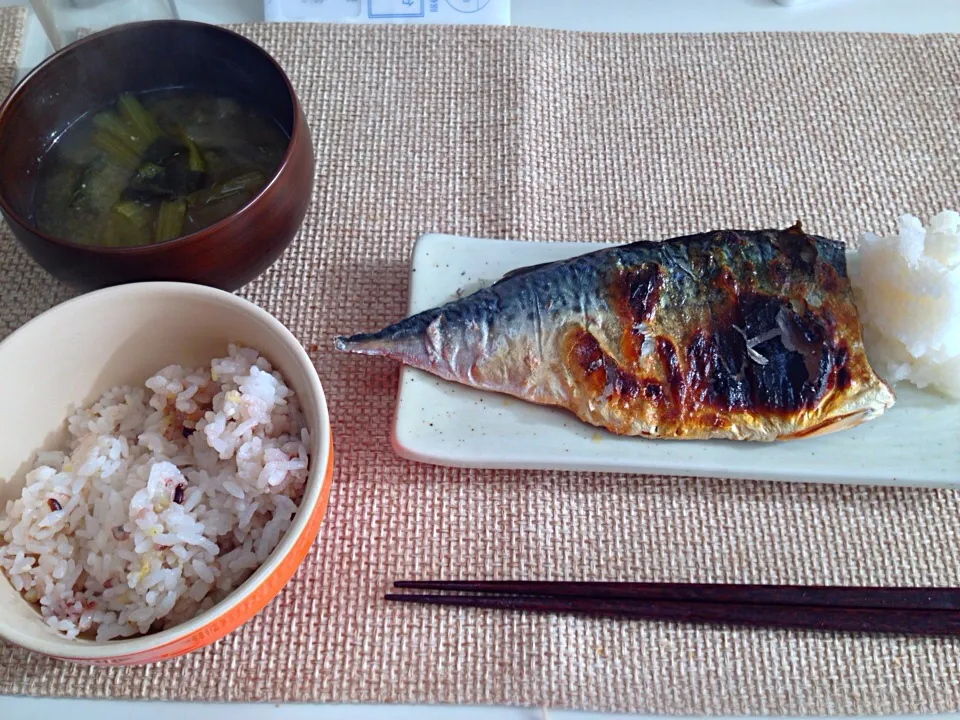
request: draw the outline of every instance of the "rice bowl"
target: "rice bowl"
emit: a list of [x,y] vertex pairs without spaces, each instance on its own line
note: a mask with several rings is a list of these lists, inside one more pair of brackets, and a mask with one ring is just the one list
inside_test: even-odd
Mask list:
[[[249,619],[277,594],[301,562],[316,535],[326,504],[332,471],[329,425],[322,389],[310,359],[293,336],[266,312],[226,292],[179,283],[144,283],[99,291],[66,303],[37,318],[0,343],[0,372],[18,372],[26,381],[5,394],[0,429],[14,441],[0,450],[0,636],[30,649],[61,658],[105,664],[143,663],[181,654],[210,643]],[[72,353],[51,353],[45,338],[68,335],[92,338]]]

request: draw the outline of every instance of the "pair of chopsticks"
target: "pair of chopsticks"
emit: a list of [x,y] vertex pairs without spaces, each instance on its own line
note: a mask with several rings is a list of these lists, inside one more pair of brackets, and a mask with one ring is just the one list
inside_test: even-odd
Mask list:
[[909,588],[665,583],[496,581],[424,581],[404,580],[393,583],[395,588],[405,590],[453,592],[470,594],[389,593],[384,597],[389,601],[478,608],[573,613],[642,620],[768,628],[863,633],[891,633],[909,635],[960,635],[960,588]]

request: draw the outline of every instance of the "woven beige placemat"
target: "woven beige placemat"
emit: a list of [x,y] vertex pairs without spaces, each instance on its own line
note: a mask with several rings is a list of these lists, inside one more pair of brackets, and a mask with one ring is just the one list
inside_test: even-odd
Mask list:
[[[960,41],[954,37],[823,35],[650,36],[568,34],[513,28],[253,25],[241,29],[279,58],[293,78],[313,127],[318,159],[315,200],[297,244],[243,294],[282,319],[312,352],[329,396],[337,449],[335,484],[318,542],[293,582],[256,620],[212,647],[185,658],[146,668],[100,670],[63,665],[5,646],[0,657],[0,692],[39,695],[217,700],[500,703],[670,713],[838,714],[948,711],[960,707],[960,641],[765,632],[388,605],[379,599],[393,579],[404,577],[544,578],[960,585],[960,496],[953,492],[633,477],[576,473],[486,472],[427,467],[395,458],[388,443],[399,369],[390,363],[335,355],[331,335],[390,323],[405,313],[409,253],[417,234],[432,231],[538,240],[631,240],[727,226],[770,227],[802,218],[809,230],[851,240],[863,229],[887,230],[898,213],[956,206],[960,187]],[[4,238],[0,247],[0,335],[67,295]]]
[[8,88],[13,84],[17,69],[26,22],[26,9],[22,7],[6,7],[0,9],[0,93],[5,94]]

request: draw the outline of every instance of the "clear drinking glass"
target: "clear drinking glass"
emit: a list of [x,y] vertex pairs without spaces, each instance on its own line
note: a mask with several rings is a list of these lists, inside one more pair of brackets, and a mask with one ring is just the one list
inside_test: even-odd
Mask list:
[[179,18],[174,0],[29,0],[35,11],[54,50],[58,50],[81,37],[117,25],[138,21]]

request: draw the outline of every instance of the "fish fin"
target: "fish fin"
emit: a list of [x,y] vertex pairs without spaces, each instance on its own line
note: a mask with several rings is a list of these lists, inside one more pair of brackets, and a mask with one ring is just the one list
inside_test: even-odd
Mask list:
[[800,429],[780,436],[779,440],[791,440],[823,436],[837,432],[850,429],[864,422],[872,419],[880,413],[874,408],[864,408],[845,414],[824,420],[812,426]]
[[517,268],[507,272],[498,280],[494,284],[494,286],[519,276],[527,274],[531,272],[547,268],[558,263],[557,261],[548,262]]
[[[606,247],[587,252],[570,258],[558,260],[527,266],[519,267],[507,272],[498,280],[492,285],[495,286],[504,282],[529,273],[568,263],[574,263],[598,254],[605,253],[615,248]],[[591,243],[584,243],[588,247]],[[628,244],[621,247],[630,247]]]

